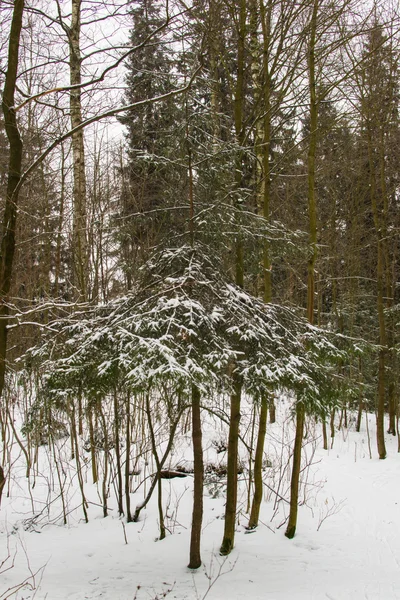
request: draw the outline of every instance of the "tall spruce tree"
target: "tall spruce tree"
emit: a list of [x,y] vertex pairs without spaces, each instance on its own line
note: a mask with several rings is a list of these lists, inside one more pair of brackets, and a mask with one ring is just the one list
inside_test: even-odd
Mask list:
[[[151,104],[128,111],[119,120],[127,129],[126,139],[128,159],[122,173],[123,180],[121,206],[118,215],[117,235],[120,243],[123,267],[128,289],[132,286],[133,269],[137,261],[141,262],[146,255],[148,248],[154,245],[167,230],[175,225],[176,219],[168,210],[179,196],[181,169],[173,167],[180,154],[180,147],[176,130],[182,119],[177,100],[173,98],[162,103]],[[138,0],[131,11],[133,24],[130,37],[130,45],[138,49],[129,57],[126,85],[125,100],[127,104],[167,93],[176,87],[178,77],[174,68],[174,55],[168,50],[170,41],[167,30],[167,17],[160,2],[156,0]]]
[[390,417],[389,432],[395,433],[395,392],[393,383],[392,370],[394,328],[389,315],[394,303],[394,251],[397,238],[391,224],[397,209],[396,202],[396,193],[399,170],[399,164],[395,150],[398,143],[400,129],[398,112],[399,86],[397,62],[398,58],[380,23],[375,19],[364,46],[362,66],[358,73],[360,120],[360,155],[363,159],[360,175],[365,184],[359,187],[364,190],[366,214],[365,222],[375,242],[374,246],[376,254],[371,263],[375,265],[371,274],[376,281],[375,298],[376,296],[377,337],[375,341],[379,342],[377,373],[377,437],[378,453],[381,460],[387,456],[384,435],[384,417],[386,408],[389,408]]

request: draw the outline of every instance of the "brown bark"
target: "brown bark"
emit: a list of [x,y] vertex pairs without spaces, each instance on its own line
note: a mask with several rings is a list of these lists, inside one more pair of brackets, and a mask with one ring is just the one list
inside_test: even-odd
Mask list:
[[264,451],[264,447],[268,410],[268,402],[266,397],[261,398],[261,404],[259,422],[259,428],[258,433],[254,467],[254,494],[248,526],[249,530],[258,526],[260,508],[263,495],[263,481],[262,470]]
[[308,195],[309,227],[310,255],[308,263],[307,298],[307,311],[308,321],[312,324],[314,321],[314,304],[315,282],[315,266],[317,255],[317,211],[315,185],[315,168],[317,137],[318,111],[316,92],[315,54],[317,17],[319,5],[319,0],[315,0],[313,10],[310,26],[311,27],[309,47],[309,82],[310,104],[310,127],[308,157]]
[[[309,228],[310,256],[308,262],[307,295],[307,313],[308,321],[313,324],[314,318],[315,274],[315,264],[317,256],[317,212],[315,186],[315,166],[317,137],[318,111],[316,91],[315,56],[317,21],[320,0],[314,0],[310,24],[310,35],[308,47],[309,86],[310,102],[310,127],[308,157],[308,194]],[[301,402],[296,405],[296,430],[291,481],[291,491],[289,520],[285,534],[291,540],[295,535],[297,523],[299,482],[301,462],[301,455],[305,418],[305,408]]]
[[88,523],[88,511],[87,513],[88,505],[84,490],[84,482],[82,470],[82,466],[79,451],[78,437],[77,433],[75,408],[72,401],[69,409],[71,424],[71,437],[72,435],[71,444],[73,445],[75,457],[76,465],[76,469],[81,496],[81,504],[84,515],[85,522]]
[[305,416],[304,404],[298,403],[296,409],[296,432],[293,456],[293,462],[291,480],[291,487],[290,510],[289,518],[286,531],[284,535],[290,539],[294,537],[296,530],[297,524],[298,502],[299,484],[301,465],[301,453],[304,430]]
[[123,515],[123,487],[122,470],[121,459],[120,436],[119,438],[120,430],[119,407],[117,391],[118,390],[114,389],[114,426],[115,446],[117,479],[117,483],[118,509],[119,515]]
[[[234,547],[234,541],[237,499],[237,471],[241,394],[241,382],[234,373],[234,365],[232,365],[233,381],[234,390],[231,394],[227,468],[227,480],[224,533],[220,551],[220,555],[228,555]],[[239,11],[237,53],[237,75],[234,99],[234,120],[237,143],[242,146],[244,140],[243,117],[245,62],[246,22],[246,0],[240,0]],[[244,287],[244,257],[243,240],[239,232],[236,239],[235,258],[236,275],[235,280],[238,286]],[[239,152],[236,162],[235,178],[237,190],[240,190],[242,185],[242,152]],[[240,204],[236,207],[240,210]]]
[[18,67],[19,48],[24,8],[24,0],[15,0],[10,33],[8,52],[8,61],[2,100],[2,108],[4,119],[4,124],[9,144],[9,158],[6,197],[2,226],[2,231],[0,265],[0,397],[3,392],[5,379],[7,342],[7,320],[9,313],[7,302],[11,284],[15,247],[15,238],[18,198],[18,186],[21,176],[22,154],[22,142],[15,113],[15,96]]
[[146,396],[146,412],[150,434],[151,446],[157,469],[157,476],[153,479],[157,482],[158,492],[158,501],[159,523],[160,533],[159,540],[163,540],[166,535],[166,530],[165,526],[163,509],[162,504],[162,488],[161,473],[162,465],[159,458],[157,450],[157,446],[152,419],[151,413],[150,398],[148,393]]
[[6,480],[3,469],[0,465],[0,508],[1,506],[1,502],[3,490],[5,486]]
[[194,481],[193,504],[191,535],[189,568],[196,569],[200,567],[202,563],[201,558],[201,533],[203,514],[203,487],[204,471],[202,441],[201,415],[200,404],[200,393],[197,387],[193,385],[192,390],[192,434],[193,446],[194,468]]
[[[257,164],[262,164],[262,175],[258,204],[266,223],[270,221],[271,180],[270,165],[271,125],[271,99],[272,85],[269,64],[272,2],[268,2],[267,8],[262,0],[260,3],[256,2],[252,5],[255,30],[258,22],[258,6],[260,13],[263,43],[262,48],[262,61],[264,81],[262,91],[260,88],[260,100],[264,117],[261,122],[261,127],[256,133],[256,143],[258,139],[261,146],[256,145]],[[248,526],[251,530],[258,525],[259,515],[263,493],[263,485],[262,468],[268,409],[268,403],[267,396],[262,396],[261,403],[259,426],[254,467],[254,494]],[[269,303],[272,299],[271,263],[269,243],[266,239],[263,246],[263,274],[264,302]],[[272,398],[269,403],[273,405],[270,417],[275,418],[275,406]],[[253,65],[254,77],[261,75],[257,68]],[[254,34],[254,45],[257,49],[258,35]],[[255,49],[253,55],[253,62],[258,58]]]
[[220,550],[220,555],[226,555],[230,553],[234,546],[237,499],[237,484],[238,448],[240,415],[241,393],[241,384],[237,379],[234,383],[234,391],[231,396],[229,433],[228,442],[227,477],[226,502],[223,540]]
[[94,436],[93,415],[93,411],[92,407],[88,407],[87,411],[87,415],[89,430],[89,435],[91,458],[91,463],[93,484],[97,483],[98,479],[97,461],[96,452],[96,446]]
[[125,453],[125,487],[126,515],[126,519],[128,523],[132,521],[130,498],[130,458],[131,436],[131,425],[130,402],[130,397],[127,393],[126,404],[126,429],[125,442],[126,446]]
[[[72,136],[73,172],[73,280],[81,299],[86,300],[88,295],[87,282],[89,267],[88,262],[87,231],[87,221],[85,159],[83,129],[79,129]],[[81,22],[81,0],[72,0],[71,26],[66,29],[68,37],[70,68],[70,83],[73,88],[70,93],[70,102],[71,124],[72,129],[82,125],[81,88],[76,86],[81,85],[81,59],[80,44]]]
[[375,228],[377,236],[377,265],[376,269],[377,285],[377,311],[379,331],[379,342],[381,347],[378,357],[378,378],[377,411],[377,444],[378,454],[380,459],[386,459],[386,453],[384,423],[385,401],[385,369],[387,340],[385,319],[384,282],[384,243],[381,230],[382,224],[381,220],[382,216],[378,203],[376,185],[376,178],[375,163],[373,153],[373,133],[369,124],[367,129],[368,139],[368,151],[370,175],[370,195]]
[[324,450],[328,450],[328,446],[327,429],[326,420],[324,419],[322,423],[323,441],[323,448]]
[[104,439],[104,464],[102,484],[102,494],[103,516],[106,517],[108,516],[108,505],[107,501],[108,495],[108,477],[109,455],[109,443],[107,425],[105,417],[101,406],[99,406],[99,413],[100,419],[102,423]]

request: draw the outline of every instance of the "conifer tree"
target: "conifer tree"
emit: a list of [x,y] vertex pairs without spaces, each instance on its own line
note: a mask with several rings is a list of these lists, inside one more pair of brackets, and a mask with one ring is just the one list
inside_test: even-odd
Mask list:
[[399,138],[398,104],[399,92],[397,58],[379,22],[375,20],[366,40],[363,53],[363,64],[358,73],[360,116],[360,151],[365,159],[361,176],[367,185],[364,189],[370,230],[375,239],[376,256],[372,263],[375,267],[373,277],[376,281],[376,309],[379,346],[377,372],[377,436],[378,454],[381,459],[386,458],[386,451],[384,435],[384,418],[386,405],[389,409],[390,417],[389,432],[395,433],[395,407],[394,388],[390,364],[392,356],[394,325],[387,319],[394,302],[394,286],[393,275],[395,238],[390,223],[395,211],[395,192],[399,169],[398,161],[393,159],[393,151]]
[[[177,215],[169,212],[181,186],[179,179],[180,171],[174,165],[174,161],[181,154],[177,137],[177,125],[183,119],[176,98],[161,104],[150,104],[128,112],[118,119],[127,129],[126,137],[128,160],[121,174],[123,179],[121,207],[117,215],[117,237],[121,247],[122,263],[128,289],[132,286],[132,277],[135,261],[143,261],[149,247],[153,246],[168,229],[175,226]],[[168,18],[158,0],[138,0],[131,11],[132,25],[130,45],[137,48],[129,57],[126,85],[125,102],[129,104],[171,91],[177,83],[177,75],[174,75],[174,55],[168,50],[171,40],[167,40],[165,31]]]

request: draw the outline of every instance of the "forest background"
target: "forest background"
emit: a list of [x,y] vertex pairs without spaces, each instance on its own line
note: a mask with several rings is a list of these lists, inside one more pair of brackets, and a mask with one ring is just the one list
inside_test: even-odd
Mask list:
[[[249,528],[257,527],[261,497],[266,414],[274,421],[275,403],[284,389],[291,396],[295,423],[290,498],[286,535],[291,539],[296,531],[302,443],[308,419],[319,421],[325,443],[354,410],[359,430],[363,411],[376,412],[378,456],[386,458],[385,431],[399,437],[399,153],[399,19],[397,3],[317,0],[214,0],[207,2],[114,1],[11,2],[1,1],[0,85],[3,91],[0,130],[0,198],[3,209],[0,262],[0,371],[2,454],[0,492],[10,477],[12,439],[24,450],[29,478],[39,446],[67,431],[78,473],[86,437],[94,483],[102,482],[103,513],[107,515],[110,476],[115,481],[118,511],[136,521],[143,506],[131,513],[130,498],[134,457],[138,455],[132,424],[143,421],[143,437],[151,447],[157,467],[150,491],[158,485],[160,498],[163,467],[178,427],[190,408],[194,455],[194,498],[190,566],[199,567],[203,488],[202,413],[221,397],[229,397],[228,424],[227,501],[221,554],[228,554],[234,545],[241,404],[245,395],[254,401],[255,445],[251,450]],[[170,437],[164,455],[158,454],[155,423],[167,427]],[[22,413],[24,438],[19,437],[14,425],[16,414]],[[87,517],[84,481],[80,479],[83,514]],[[165,536],[162,504],[160,500],[160,538]]]

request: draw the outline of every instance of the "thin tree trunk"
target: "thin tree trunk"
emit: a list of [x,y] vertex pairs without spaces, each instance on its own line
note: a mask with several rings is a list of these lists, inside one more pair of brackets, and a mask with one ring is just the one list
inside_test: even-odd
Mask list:
[[74,450],[78,480],[82,500],[81,504],[84,515],[85,522],[88,523],[88,514],[87,510],[88,506],[84,490],[84,483],[82,471],[82,467],[80,458],[76,422],[75,407],[71,401],[70,415],[71,425],[72,444],[74,445]]
[[[85,165],[85,157],[83,128],[72,135],[73,169],[73,259],[74,284],[83,300],[87,300],[87,283],[89,267],[88,263],[87,232],[86,184]],[[69,44],[70,78],[71,86],[79,86],[81,82],[81,60],[80,43],[81,21],[81,0],[71,0],[71,26],[66,28]],[[82,122],[81,89],[76,87],[70,93],[71,129],[78,127]]]
[[7,301],[11,286],[15,247],[15,238],[18,198],[17,187],[21,178],[22,151],[23,147],[15,112],[15,96],[18,67],[20,38],[24,8],[24,0],[14,0],[14,5],[12,17],[8,50],[8,60],[2,99],[2,108],[4,120],[4,125],[9,144],[9,157],[6,194],[4,212],[2,224],[2,235],[0,253],[0,398],[3,394],[6,368],[7,336],[7,324],[9,312]]
[[[320,0],[314,0],[310,26],[310,36],[308,50],[310,109],[310,127],[308,157],[308,198],[310,257],[308,263],[307,294],[307,312],[308,320],[312,325],[314,321],[315,266],[317,255],[317,209],[315,187],[315,165],[317,138],[318,110],[316,93],[315,55],[317,19]],[[296,408],[296,429],[291,484],[290,510],[289,519],[285,534],[290,540],[294,537],[297,525],[299,481],[301,462],[301,455],[305,418],[305,408],[303,402],[298,402]]]
[[396,437],[396,417],[397,409],[396,405],[397,401],[395,393],[395,385],[393,381],[390,381],[388,388],[389,406],[389,424],[388,433]]
[[96,446],[94,433],[93,418],[93,408],[89,405],[87,409],[87,414],[89,430],[89,436],[91,457],[92,479],[94,484],[97,483],[98,479],[97,458],[96,453]]
[[269,420],[270,424],[274,424],[276,421],[276,408],[274,398],[271,398],[269,402],[269,408],[270,418]]
[[156,442],[152,420],[150,403],[149,394],[146,394],[146,411],[150,433],[152,452],[156,463],[157,473],[156,477],[153,479],[157,480],[158,490],[158,502],[159,522],[160,534],[159,539],[162,540],[166,537],[166,533],[162,503],[162,481],[160,476],[162,467],[161,463],[158,456]]
[[251,417],[251,434],[249,448],[248,465],[248,482],[247,503],[247,507],[246,512],[250,514],[251,506],[251,495],[253,480],[253,454],[254,438],[256,421],[258,413],[259,412],[256,403],[253,403]]
[[121,462],[120,435],[120,428],[119,409],[118,398],[116,389],[114,389],[114,429],[115,443],[116,465],[118,488],[118,509],[119,515],[124,515],[123,506],[123,491],[122,468]]
[[369,124],[367,129],[368,137],[368,154],[370,177],[369,184],[372,210],[377,238],[377,266],[376,270],[377,286],[377,311],[379,331],[379,341],[381,348],[378,355],[378,379],[377,402],[377,429],[376,433],[378,453],[380,459],[386,459],[385,435],[384,424],[385,398],[385,384],[386,380],[385,371],[385,362],[387,342],[385,319],[384,282],[384,242],[382,238],[383,233],[382,229],[384,216],[382,211],[378,204],[376,185],[376,172],[374,154],[374,135]]
[[328,446],[327,429],[326,420],[324,419],[322,423],[323,441],[323,448],[324,450],[328,450]]
[[294,537],[296,531],[297,523],[298,503],[299,485],[301,465],[301,453],[303,438],[305,418],[305,411],[303,403],[298,403],[296,407],[296,431],[293,455],[293,462],[291,480],[291,487],[290,510],[289,518],[285,536],[291,539]]
[[258,433],[254,467],[254,494],[248,526],[249,529],[253,529],[258,526],[260,508],[263,495],[263,481],[262,470],[266,429],[268,410],[268,399],[263,395],[261,402]]
[[203,515],[203,487],[204,471],[202,441],[201,413],[200,406],[200,391],[194,384],[192,387],[192,432],[194,465],[194,477],[193,508],[191,534],[190,553],[190,559],[188,567],[192,569],[196,569],[200,567],[202,563],[201,558],[201,531]]
[[[232,368],[234,389],[230,399],[230,417],[228,447],[226,503],[225,510],[224,535],[220,550],[220,555],[228,555],[234,547],[234,540],[237,500],[237,472],[241,395],[242,384],[235,373],[233,364]],[[244,87],[245,69],[246,17],[246,0],[240,0],[239,11],[238,34],[237,46],[238,50],[237,57],[237,75],[234,100],[234,120],[237,143],[242,147],[244,141],[243,120]],[[236,241],[235,255],[236,261],[235,265],[236,269],[235,278],[236,284],[243,289],[244,283],[244,253],[242,235],[238,233]],[[242,162],[243,154],[240,150],[236,163],[235,177],[237,190],[241,189],[242,185],[243,167]],[[239,213],[241,206],[239,202],[237,208]]]
[[377,419],[377,442],[378,454],[380,459],[385,459],[386,457],[385,437],[384,424],[385,402],[385,350],[379,350],[378,367],[378,394]]
[[1,506],[1,502],[3,490],[5,486],[6,480],[4,473],[4,470],[2,466],[0,466],[0,508]]
[[[271,176],[270,169],[271,121],[271,96],[272,84],[269,69],[269,54],[271,27],[271,11],[272,5],[269,0],[266,8],[263,1],[258,4],[257,0],[252,5],[253,35],[253,78],[262,76],[260,71],[254,63],[257,59],[258,39],[257,31],[258,17],[260,11],[263,45],[262,60],[264,83],[261,91],[261,80],[258,81],[260,99],[262,103],[262,110],[264,117],[261,121],[261,126],[257,132],[256,139],[256,149],[257,165],[262,165],[262,169],[258,204],[266,223],[270,221]],[[248,528],[253,530],[258,524],[260,508],[263,495],[263,482],[262,469],[268,410],[268,399],[263,394],[261,402],[258,433],[254,467],[254,494],[249,521]],[[265,303],[270,303],[272,299],[271,264],[270,258],[269,242],[265,239],[263,247],[263,298]],[[274,403],[272,397],[270,402]]]
[[82,437],[83,435],[83,411],[82,394],[82,390],[80,387],[78,394],[78,435]]
[[144,500],[136,506],[135,512],[133,516],[133,521],[136,522],[139,520],[140,513],[143,508],[147,505],[150,499],[160,477],[160,473],[168,457],[173,445],[176,431],[180,419],[185,410],[189,407],[183,406],[176,417],[176,419],[171,425],[169,437],[167,447],[162,458],[159,462],[159,469],[154,477],[146,496]]
[[64,145],[62,144],[60,149],[61,153],[60,175],[61,175],[60,203],[57,230],[57,239],[56,243],[55,264],[54,287],[55,298],[59,293],[59,284],[61,273],[61,253],[63,233],[64,209],[66,181],[66,161]]
[[241,382],[235,379],[234,384],[234,391],[231,396],[230,405],[230,419],[228,443],[227,477],[226,502],[223,540],[220,550],[220,555],[226,555],[230,553],[234,546],[237,499],[237,486],[238,448],[240,415],[241,393]]
[[102,423],[104,439],[104,465],[102,483],[102,494],[103,512],[103,516],[106,517],[108,516],[108,478],[109,448],[109,444],[107,426],[105,417],[102,409],[100,405],[99,409],[99,413],[100,419]]
[[130,401],[130,397],[127,393],[126,404],[126,432],[125,441],[126,445],[125,456],[125,487],[126,509],[126,518],[128,523],[132,521],[131,509],[130,500],[130,458],[131,436],[130,428],[131,428]]
[[331,450],[333,447],[335,436],[335,421],[336,411],[337,410],[333,409],[331,415],[330,422],[330,426],[331,446]]
[[[356,425],[356,432],[360,432],[362,420],[362,416],[364,408],[363,393],[361,386],[360,387],[360,392],[359,396],[358,409]],[[362,368],[362,363],[361,358],[359,358],[358,365],[358,370],[359,376],[358,374],[359,379],[361,378]]]

